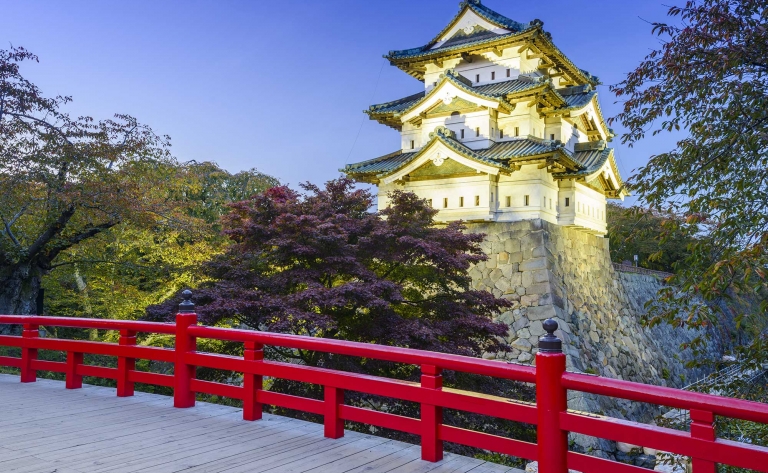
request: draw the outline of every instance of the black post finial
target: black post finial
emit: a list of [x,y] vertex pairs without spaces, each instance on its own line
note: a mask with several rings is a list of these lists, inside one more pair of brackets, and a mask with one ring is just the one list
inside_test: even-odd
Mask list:
[[539,338],[538,348],[539,352],[548,353],[562,353],[562,341],[553,334],[559,327],[558,323],[552,319],[546,319],[542,325],[547,334]]
[[195,313],[195,304],[191,300],[192,294],[191,290],[187,289],[182,292],[183,301],[179,305],[179,313]]

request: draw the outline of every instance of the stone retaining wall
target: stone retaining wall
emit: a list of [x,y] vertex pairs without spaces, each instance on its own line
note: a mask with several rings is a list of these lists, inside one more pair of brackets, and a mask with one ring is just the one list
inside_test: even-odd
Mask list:
[[[499,357],[522,363],[533,363],[538,337],[543,334],[542,321],[553,317],[561,328],[556,333],[563,341],[568,370],[657,385],[680,387],[707,374],[701,370],[685,369],[685,364],[693,355],[680,349],[680,345],[699,335],[695,331],[662,325],[649,329],[642,326],[640,320],[646,302],[654,298],[663,282],[656,276],[616,271],[610,259],[608,239],[538,220],[509,223],[484,223],[468,224],[468,231],[487,234],[481,248],[490,256],[469,271],[475,288],[487,290],[498,296],[514,301],[514,306],[497,318],[510,327],[507,339],[513,350],[505,354],[485,354],[490,359]],[[569,399],[569,408],[649,423],[660,412],[651,406],[573,393]],[[597,450],[603,456],[613,456],[616,451],[614,443],[576,436],[574,440],[585,449]],[[712,355],[719,356],[721,348],[717,339],[708,348]]]

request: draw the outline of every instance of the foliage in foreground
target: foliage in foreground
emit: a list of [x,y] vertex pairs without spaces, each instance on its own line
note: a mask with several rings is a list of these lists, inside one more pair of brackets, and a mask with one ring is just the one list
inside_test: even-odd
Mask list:
[[[263,330],[475,356],[507,350],[502,338],[508,327],[492,321],[493,315],[511,304],[484,291],[473,290],[467,271],[470,265],[486,258],[478,246],[484,236],[464,233],[459,221],[442,227],[434,225],[435,210],[411,193],[396,192],[391,195],[391,206],[376,213],[369,212],[374,197],[366,190],[354,189],[352,181],[340,179],[328,182],[323,188],[305,184],[303,195],[279,186],[232,206],[232,212],[223,219],[224,231],[234,242],[203,268],[208,280],[193,292],[199,318],[205,323],[239,325]],[[401,379],[418,380],[418,367],[298,350],[289,350],[267,347],[267,358]],[[446,372],[446,385],[512,398],[532,400],[532,392],[517,383]],[[532,431],[518,424],[447,410],[446,423],[531,440]],[[411,417],[419,417],[418,405],[349,392],[346,401],[351,404]],[[321,387],[272,379],[271,390],[322,399]],[[148,318],[155,320],[172,320],[180,299],[176,298],[147,310]],[[352,425],[367,432],[408,440],[407,434]],[[473,450],[452,447],[469,454]]]

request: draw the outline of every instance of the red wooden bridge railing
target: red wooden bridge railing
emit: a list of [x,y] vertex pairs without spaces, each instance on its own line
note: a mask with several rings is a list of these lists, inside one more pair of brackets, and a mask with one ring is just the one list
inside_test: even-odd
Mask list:
[[[21,358],[0,356],[0,366],[20,368],[21,383],[35,382],[39,370],[65,373],[67,390],[81,388],[84,375],[117,380],[117,396],[133,396],[135,382],[174,388],[174,407],[185,408],[194,406],[196,392],[243,400],[243,419],[253,421],[261,418],[264,403],[324,416],[324,436],[336,439],[344,435],[344,421],[358,422],[420,435],[423,460],[441,461],[445,441],[537,461],[540,473],[566,473],[569,468],[586,473],[641,473],[647,469],[568,451],[568,431],[623,442],[691,457],[694,473],[715,473],[717,463],[768,473],[768,448],[716,438],[715,419],[720,416],[768,424],[768,405],[759,403],[568,372],[560,341],[553,334],[558,324],[550,319],[543,324],[548,333],[540,339],[535,367],[418,350],[265,332],[198,326],[193,304],[187,299],[181,306],[175,324],[76,318],[0,315],[0,324],[22,324],[22,336],[0,336],[0,346],[21,347]],[[567,410],[567,390],[571,390],[689,410],[692,422],[688,432]],[[262,353],[265,345],[369,358],[419,366],[422,374],[420,383],[265,360]],[[452,370],[536,384],[536,404],[442,387],[442,370]],[[442,423],[442,412],[446,408],[537,425],[537,444],[455,427]],[[344,391],[353,391],[418,403],[421,407],[420,418],[411,418],[344,404]],[[118,344],[39,337],[40,325],[120,331]],[[322,385],[325,393],[322,401],[263,390],[264,376]],[[244,357],[237,357],[201,352],[196,349],[200,338],[244,343]],[[196,379],[197,366],[244,373],[242,387]],[[175,349],[136,346],[136,333],[175,334]],[[173,376],[135,370],[137,359],[174,363]],[[117,357],[117,369],[83,364],[83,353]],[[67,362],[39,361],[37,354],[40,349],[66,352]]]

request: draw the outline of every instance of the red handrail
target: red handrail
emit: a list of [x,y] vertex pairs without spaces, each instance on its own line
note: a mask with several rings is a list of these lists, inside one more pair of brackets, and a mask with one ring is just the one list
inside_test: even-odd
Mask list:
[[[729,398],[588,375],[567,372],[560,342],[552,334],[558,325],[549,320],[544,325],[549,334],[542,338],[534,367],[412,349],[274,333],[200,326],[187,300],[174,324],[97,319],[0,315],[0,324],[22,324],[22,336],[0,336],[0,346],[21,347],[21,358],[0,357],[0,365],[20,368],[22,382],[34,382],[39,370],[66,373],[66,389],[81,388],[83,375],[116,379],[118,396],[132,396],[136,382],[173,387],[175,407],[194,407],[196,392],[242,399],[244,420],[259,420],[263,403],[323,415],[326,437],[337,438],[344,435],[344,421],[359,422],[421,435],[423,459],[431,461],[441,460],[444,440],[539,462],[540,473],[566,473],[569,467],[586,473],[627,473],[648,471],[638,467],[568,451],[567,432],[572,432],[649,447],[691,457],[694,473],[714,473],[718,463],[768,472],[768,448],[715,438],[715,415],[768,424],[768,405]],[[688,410],[692,420],[690,433],[591,414],[566,411],[567,389]],[[264,345],[362,357],[419,366],[423,375],[418,383],[295,364],[263,360]],[[537,384],[537,404],[533,404],[442,387],[442,370],[452,370]],[[453,409],[537,425],[539,443],[535,444],[443,424],[442,409]],[[421,407],[420,418],[411,418],[344,404],[344,391],[354,391],[418,403]],[[39,337],[40,325],[121,331],[118,344]],[[325,394],[322,401],[263,390],[263,376],[323,385]],[[197,338],[244,342],[244,357],[197,352]],[[196,379],[195,370],[198,366],[244,373],[242,387]],[[175,349],[135,345],[137,332],[175,335]],[[136,358],[175,363],[173,375],[136,371]],[[83,353],[117,356],[117,369],[83,364]],[[66,351],[67,362],[37,360],[38,349]]]

